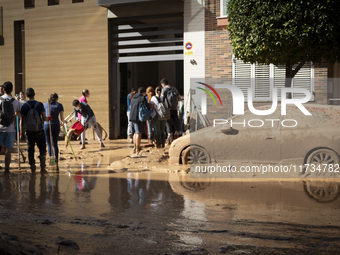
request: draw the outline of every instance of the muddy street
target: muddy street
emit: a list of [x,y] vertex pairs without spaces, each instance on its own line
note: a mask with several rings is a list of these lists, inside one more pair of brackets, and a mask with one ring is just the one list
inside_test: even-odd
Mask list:
[[13,164],[10,175],[0,174],[0,254],[7,254],[337,254],[340,248],[339,183],[333,180],[235,179],[192,179],[185,167],[169,166],[166,162],[167,156],[166,150],[158,151],[152,148],[145,150],[139,158],[128,157],[132,146],[125,140],[106,142],[106,148],[100,150],[96,147],[97,143],[91,141],[86,150],[82,151],[75,150],[79,160],[74,160],[67,149],[61,153],[60,173],[31,174],[24,164],[21,171],[15,170]]

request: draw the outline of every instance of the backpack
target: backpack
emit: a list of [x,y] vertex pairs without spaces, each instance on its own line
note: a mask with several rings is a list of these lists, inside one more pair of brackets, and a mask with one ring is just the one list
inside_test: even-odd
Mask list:
[[0,117],[0,124],[5,127],[7,127],[11,125],[14,121],[14,111],[13,104],[12,104],[14,100],[13,98],[9,100],[3,99],[5,98],[0,97],[1,104]]
[[29,132],[36,132],[40,130],[41,120],[40,116],[36,109],[37,105],[40,103],[38,102],[37,101],[33,108],[31,106],[28,102],[26,103],[30,108],[26,117],[26,131]]
[[149,109],[146,105],[145,100],[144,101],[140,103],[139,108],[139,121],[144,122],[147,120],[150,120],[152,117],[152,111],[150,110]]
[[167,107],[165,103],[161,102],[159,98],[156,96],[155,96],[159,103],[157,107],[157,119],[160,120],[166,120],[170,119],[170,111],[168,107]]
[[173,87],[171,87],[167,92],[167,100],[169,108],[173,110],[177,109],[178,103],[178,95]]

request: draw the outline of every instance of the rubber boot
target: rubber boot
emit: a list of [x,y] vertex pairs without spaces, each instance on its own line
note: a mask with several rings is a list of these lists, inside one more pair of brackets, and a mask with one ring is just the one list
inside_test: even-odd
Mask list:
[[46,156],[42,155],[44,156],[39,156],[40,160],[40,163],[41,173],[45,173],[47,172],[46,169]]
[[29,159],[29,163],[30,167],[32,173],[35,173],[36,169],[35,163],[35,159],[33,158],[34,159]]
[[162,140],[161,135],[155,135],[156,146],[157,148],[161,148],[161,138]]

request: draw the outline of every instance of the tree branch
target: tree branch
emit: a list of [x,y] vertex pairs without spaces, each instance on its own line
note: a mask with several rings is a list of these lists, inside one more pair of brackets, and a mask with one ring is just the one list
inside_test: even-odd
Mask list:
[[297,73],[303,66],[306,62],[306,58],[304,58],[292,72],[292,78],[294,78]]

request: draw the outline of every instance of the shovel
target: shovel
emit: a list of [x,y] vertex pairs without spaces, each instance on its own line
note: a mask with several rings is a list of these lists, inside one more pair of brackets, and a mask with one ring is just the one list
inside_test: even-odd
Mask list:
[[[51,169],[56,170],[58,169],[56,160],[53,148],[52,135],[51,126],[51,122],[49,119],[49,127],[50,139],[51,155],[50,159],[49,166]],[[49,98],[48,100],[48,110],[50,116],[50,107]]]

